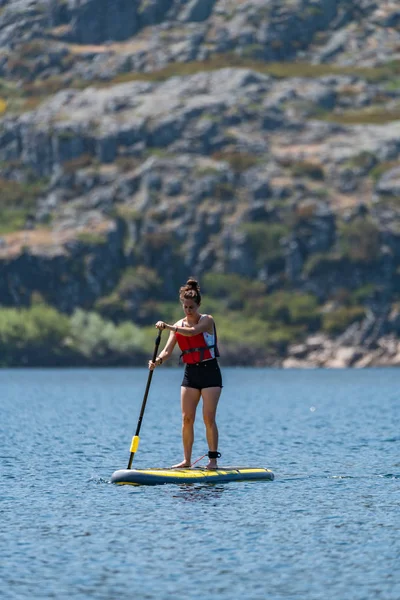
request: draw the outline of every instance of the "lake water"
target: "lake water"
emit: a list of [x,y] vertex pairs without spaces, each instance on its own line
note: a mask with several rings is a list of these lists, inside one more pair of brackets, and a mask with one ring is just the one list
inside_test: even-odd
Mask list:
[[[273,482],[243,482],[214,485],[135,487],[109,484],[112,471],[127,467],[131,438],[135,431],[148,375],[146,369],[98,370],[0,370],[0,447],[1,463],[0,595],[1,599],[89,599],[114,600],[122,597],[143,599],[270,600],[400,600],[400,370],[292,371],[224,368],[224,385],[219,410],[221,464],[268,466],[277,476]],[[155,371],[142,427],[140,447],[134,459],[133,468],[169,466],[181,458],[179,388],[183,370],[163,368]],[[199,410],[193,459],[207,452]]]

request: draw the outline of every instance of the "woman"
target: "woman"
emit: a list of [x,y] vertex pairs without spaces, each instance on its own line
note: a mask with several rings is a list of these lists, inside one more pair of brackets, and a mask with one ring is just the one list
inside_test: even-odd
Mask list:
[[209,449],[208,455],[209,461],[206,468],[211,469],[217,469],[217,459],[221,455],[218,451],[218,430],[215,419],[217,407],[222,388],[222,378],[217,358],[219,354],[217,346],[217,337],[213,316],[199,313],[201,301],[200,287],[195,279],[189,278],[186,284],[179,289],[179,297],[186,317],[172,325],[159,320],[155,325],[159,330],[168,329],[170,333],[166,345],[154,362],[149,360],[149,369],[152,370],[167,360],[171,355],[177,342],[181,352],[181,357],[185,365],[184,377],[181,386],[182,432],[184,455],[183,461],[173,466],[173,468],[186,468],[191,466],[191,457],[194,438],[194,425],[197,407],[201,396],[203,400],[203,418],[206,429],[206,436]]

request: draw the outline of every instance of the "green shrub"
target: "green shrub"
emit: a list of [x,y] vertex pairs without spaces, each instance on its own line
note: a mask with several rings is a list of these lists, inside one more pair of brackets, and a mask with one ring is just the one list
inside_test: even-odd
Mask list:
[[97,300],[94,307],[95,311],[99,313],[103,318],[108,319],[114,322],[119,322],[127,319],[130,312],[130,308],[126,300],[122,299],[115,290],[113,293],[105,297],[103,297]]
[[4,234],[20,230],[24,228],[26,220],[30,212],[34,209],[37,200],[44,191],[47,184],[47,180],[38,180],[31,182],[20,183],[16,181],[0,178],[0,234]]
[[39,341],[40,345],[50,345],[52,348],[58,346],[62,343],[68,332],[69,326],[68,317],[59,312],[55,309],[44,304],[38,304],[26,311],[27,322],[31,321],[35,332],[35,339]]
[[318,300],[315,296],[298,292],[281,290],[272,293],[268,295],[251,300],[246,303],[245,311],[245,315],[256,314],[266,321],[270,323],[272,327],[285,325],[296,326],[304,326],[310,329],[315,330],[320,325],[320,310],[318,304]]
[[361,321],[365,315],[365,309],[361,306],[354,306],[350,307],[342,307],[324,314],[322,320],[322,329],[329,334],[338,334],[342,332],[350,325],[355,322]]
[[371,298],[375,293],[377,289],[376,285],[372,284],[367,284],[355,290],[350,294],[350,301],[352,305],[358,305],[363,304]]
[[320,319],[318,300],[316,297],[310,294],[290,293],[288,301],[290,320],[291,324],[297,325],[298,324],[305,324],[314,328],[319,325]]
[[274,348],[282,354],[284,353],[289,345],[299,341],[304,335],[304,329],[300,327],[277,327],[268,334],[266,341],[267,343],[267,348],[272,347]]
[[[184,317],[183,310],[177,298],[177,302],[155,302],[152,307],[153,312],[156,318],[155,320],[162,320],[168,323],[172,324]],[[210,307],[202,303],[201,308],[201,312],[211,312]]]
[[266,263],[270,263],[284,257],[284,251],[280,243],[283,237],[288,234],[288,229],[286,225],[275,223],[267,224],[269,223],[245,223],[241,226],[241,230],[245,233],[253,254],[256,267],[261,269]]
[[379,256],[380,246],[380,235],[379,230],[376,224],[370,220],[362,217],[360,217],[348,223],[341,223],[339,226],[339,247],[343,256],[354,262],[359,262],[370,263],[376,261]]
[[30,308],[20,309],[8,308],[0,309],[0,366],[68,364],[72,360],[74,364],[112,364],[121,360],[125,363],[142,354],[151,347],[154,339],[149,338],[145,330],[139,328],[130,322],[124,322],[117,326],[101,317],[96,313],[79,310],[69,317],[42,303],[40,296],[36,296],[35,305]]
[[162,283],[160,278],[155,271],[144,266],[127,268],[123,273],[119,282],[114,291],[109,295],[98,300],[95,305],[95,310],[99,312],[103,317],[110,319],[115,322],[131,319],[138,322],[145,322],[152,319],[152,315],[156,313],[162,314],[162,306],[156,305],[156,300],[159,299],[162,288]]
[[353,168],[372,169],[377,161],[376,156],[372,152],[366,151],[362,151],[347,161],[346,166]]
[[216,321],[218,328],[218,336],[221,341],[227,344],[231,343],[234,344],[239,340],[251,347],[262,349],[266,346],[266,339],[271,329],[270,325],[263,320],[257,317],[253,317],[244,319],[239,311],[231,311],[222,315],[218,315]]
[[292,172],[295,177],[305,177],[319,181],[323,180],[325,176],[323,167],[319,164],[308,161],[300,161],[292,164]]
[[[109,329],[109,333],[108,344],[111,351],[115,353],[124,355],[132,353],[136,351],[141,351],[145,340],[143,331],[133,324],[134,323],[126,322],[121,324],[117,327],[113,327]],[[108,323],[107,327],[110,327]]]
[[23,360],[37,362],[41,355],[48,356],[52,353],[60,353],[69,329],[69,323],[68,318],[49,306],[43,305],[36,305],[30,309],[0,308],[0,348],[1,364],[8,365],[23,362]]
[[87,312],[79,309],[75,311],[70,320],[70,335],[72,347],[85,357],[92,360],[96,360],[109,357],[113,354],[126,355],[136,352],[141,351],[144,340],[144,335],[142,331],[132,323],[124,323],[118,326],[101,318],[98,314],[91,312]]
[[337,254],[335,254],[328,252],[330,253],[317,253],[310,255],[305,264],[303,270],[306,275],[310,277],[318,276],[322,274],[331,270],[338,269],[342,264],[343,258]]
[[374,284],[366,284],[354,290],[347,288],[338,288],[330,298],[330,300],[342,306],[351,307],[363,305],[371,299],[377,291],[379,287]]
[[217,201],[222,202],[227,200],[231,200],[235,194],[235,190],[234,186],[230,183],[226,182],[219,182],[216,186],[214,192],[214,197]]
[[150,232],[143,235],[142,238],[143,247],[141,251],[144,252],[164,252],[166,247],[169,248],[175,249],[177,245],[177,241],[176,236],[173,235],[173,232],[163,231],[159,231],[157,232]]
[[265,284],[258,281],[251,280],[240,276],[236,274],[212,273],[208,273],[203,276],[202,285],[206,296],[206,300],[209,306],[212,299],[217,300],[215,308],[218,309],[218,302],[220,308],[225,307],[240,309],[244,304],[245,300],[249,297],[257,296],[261,294],[265,293]]
[[132,267],[125,270],[117,287],[117,292],[121,297],[125,297],[133,292],[141,292],[146,297],[158,292],[161,288],[162,283],[158,275],[155,270],[142,266]]
[[[212,297],[207,293],[202,300],[201,308],[201,312],[213,315],[215,318],[219,315],[224,313],[229,302],[220,298],[216,297]],[[178,314],[177,319],[182,318],[182,311],[180,308],[180,313]]]
[[28,183],[20,183],[16,181],[0,178],[0,209],[14,209],[15,207],[32,208],[35,204],[36,199],[43,193],[47,185],[47,180],[38,180]]
[[[279,326],[275,323],[268,322],[255,316],[244,319],[242,314],[236,310],[222,315],[218,315],[216,321],[218,329],[218,336],[221,345],[230,356],[238,356],[237,347],[243,355],[248,354],[250,362],[257,361],[262,363],[272,353],[276,352],[280,354],[284,352],[288,344],[297,341],[302,334],[303,330],[300,326]],[[246,363],[245,355],[242,362]]]

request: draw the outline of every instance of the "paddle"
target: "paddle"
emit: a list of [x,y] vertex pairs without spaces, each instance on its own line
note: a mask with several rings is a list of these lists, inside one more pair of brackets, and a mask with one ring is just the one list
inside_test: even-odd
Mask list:
[[[140,439],[139,436],[142,421],[146,405],[148,395],[153,374],[154,370],[149,371],[148,379],[144,396],[137,426],[135,435],[132,439],[129,462],[127,468],[130,469],[134,455],[138,448]],[[155,362],[157,356],[158,350],[160,344],[162,331],[160,329],[155,342],[155,346],[152,361]]]

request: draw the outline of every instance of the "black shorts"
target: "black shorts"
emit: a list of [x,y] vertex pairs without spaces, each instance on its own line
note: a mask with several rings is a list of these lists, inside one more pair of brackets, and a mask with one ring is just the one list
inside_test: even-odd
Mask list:
[[182,387],[187,387],[200,390],[211,387],[218,387],[222,388],[222,377],[219,365],[217,359],[211,359],[195,364],[186,364],[182,383]]

